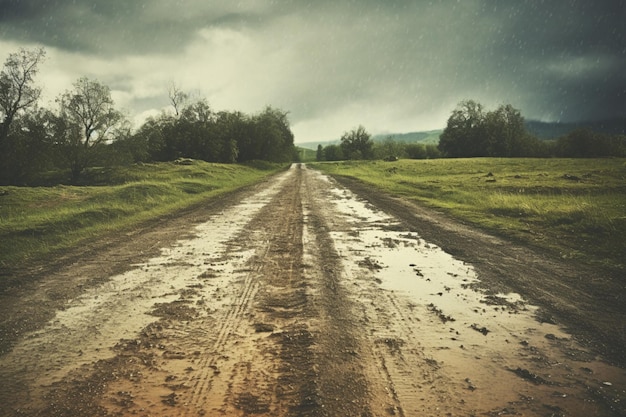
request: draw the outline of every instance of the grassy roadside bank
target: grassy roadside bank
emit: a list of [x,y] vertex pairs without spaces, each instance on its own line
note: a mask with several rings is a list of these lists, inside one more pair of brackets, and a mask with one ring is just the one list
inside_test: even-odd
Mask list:
[[98,172],[93,182],[100,185],[36,187],[0,187],[0,279],[12,269],[31,260],[54,251],[73,247],[88,239],[129,228],[146,220],[174,212],[256,182],[284,168],[284,164],[280,165],[263,163],[244,165],[216,164],[199,161],[187,161],[188,164],[158,163],[120,167]]
[[338,163],[314,163],[309,165],[330,174],[353,177],[383,190],[441,210],[464,221],[494,233],[549,250],[565,259],[576,259],[589,264],[605,266],[625,270],[626,237],[626,159],[512,159],[478,158],[473,159],[403,160],[395,162],[369,161],[353,161]]

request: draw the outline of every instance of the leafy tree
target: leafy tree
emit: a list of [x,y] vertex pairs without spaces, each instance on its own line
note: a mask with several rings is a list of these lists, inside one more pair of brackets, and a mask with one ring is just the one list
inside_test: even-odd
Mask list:
[[218,148],[219,144],[217,144],[213,134],[213,113],[208,103],[204,100],[199,100],[184,107],[178,119],[174,119],[174,131],[171,136],[176,138],[179,153],[182,157],[198,159],[213,162],[217,161]]
[[338,145],[329,145],[324,148],[324,157],[326,161],[337,161],[344,160],[345,158],[343,152],[342,147]]
[[431,144],[414,143],[410,143],[405,145],[405,151],[407,156],[412,159],[432,159],[441,158],[442,154],[437,145]]
[[595,132],[587,128],[579,128],[558,139],[556,145],[556,152],[558,156],[577,158],[606,157],[622,157],[626,156],[626,136],[622,135],[612,135]]
[[407,144],[405,147],[405,151],[407,155],[410,159],[426,159],[427,157],[426,147],[422,144],[416,143],[410,143],[412,144]]
[[248,118],[240,112],[224,112],[214,113],[204,99],[184,106],[178,117],[165,113],[158,117],[149,119],[138,129],[133,138],[139,149],[144,148],[142,155],[150,160],[169,161],[182,157],[204,160],[210,162],[235,163],[239,154],[237,139],[246,136],[249,122]]
[[113,162],[119,165],[124,165],[132,163],[146,162],[151,160],[147,144],[144,137],[135,133],[120,137],[110,145],[115,155]]
[[237,143],[237,138],[245,132],[245,116],[240,112],[228,112],[222,111],[217,114],[215,119],[216,129],[221,145],[221,149],[219,157],[220,162],[228,163],[232,163],[236,162],[239,155],[239,149]]
[[485,156],[504,157],[518,156],[522,154],[525,139],[528,135],[525,128],[524,119],[521,115],[520,111],[508,104],[501,106],[493,112],[489,112],[484,116],[485,152]]
[[440,137],[438,148],[446,157],[470,157],[487,156],[496,157],[535,156],[541,154],[542,148],[538,139],[532,136],[526,131],[524,119],[519,111],[509,104],[500,106],[494,111],[485,113],[481,104],[471,100],[460,102],[449,118],[446,128]]
[[228,112],[213,113],[205,100],[200,100],[185,107],[180,119],[175,124],[174,136],[179,135],[179,150],[183,156],[213,162],[231,163],[236,161],[238,154],[238,146],[231,134],[237,129],[232,125],[240,120],[236,116],[232,117]]
[[382,143],[373,143],[372,149],[374,157],[378,159],[398,158],[406,156],[405,147],[406,149],[406,144],[402,142],[398,142],[391,137],[386,137]]
[[363,126],[358,126],[357,128],[343,134],[341,138],[341,148],[344,156],[348,159],[369,159],[373,157],[373,143],[371,139],[371,135],[367,132]]
[[205,99],[200,99],[184,107],[180,115],[181,118],[193,123],[197,123],[201,124],[206,125],[212,122],[214,117],[214,114],[208,103]]
[[466,100],[459,103],[447,121],[447,125],[440,137],[438,148],[445,156],[452,157],[465,157],[484,156],[485,151],[484,140],[484,113],[482,105],[472,100]]
[[0,183],[25,184],[36,182],[37,178],[41,173],[54,167],[56,156],[55,139],[50,125],[51,115],[49,111],[37,108],[14,120],[10,134],[6,137],[2,157],[3,174]]
[[324,159],[324,149],[322,145],[320,144],[319,144],[316,151],[316,161],[323,161]]
[[150,117],[140,126],[128,140],[128,150],[132,157],[133,162],[163,161],[168,160],[162,156],[162,152],[165,145],[165,140],[162,133],[162,128],[160,124],[161,118]]
[[441,152],[437,146],[432,144],[429,144],[425,146],[426,156],[427,159],[435,159],[443,157]]
[[99,146],[113,142],[120,133],[120,129],[125,127],[123,115],[115,109],[109,88],[97,81],[83,77],[74,82],[73,89],[62,94],[58,101],[61,109],[56,121],[56,126],[58,138],[64,145],[67,151],[66,155],[71,169],[73,182],[78,179],[83,170],[95,162]]
[[268,106],[263,112],[250,118],[245,130],[237,141],[239,152],[238,161],[241,162],[258,159],[274,162],[283,162],[292,161],[296,152],[294,144],[294,137],[287,117],[288,113]]

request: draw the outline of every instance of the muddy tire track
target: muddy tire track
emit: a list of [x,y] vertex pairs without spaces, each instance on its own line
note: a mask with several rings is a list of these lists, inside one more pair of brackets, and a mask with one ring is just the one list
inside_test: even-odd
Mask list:
[[[205,299],[216,298],[215,290],[227,301],[223,310],[208,308],[205,319],[196,316],[191,320],[177,320],[176,315],[166,315],[158,326],[160,343],[153,343],[149,356],[159,358],[141,372],[138,382],[126,377],[108,384],[101,407],[111,414],[120,415],[133,412],[172,413],[179,415],[252,415],[297,416],[374,415],[370,410],[369,391],[359,353],[363,349],[355,332],[357,323],[351,312],[353,307],[342,288],[342,270],[340,260],[318,215],[303,216],[302,182],[303,172],[298,169],[275,196],[228,245],[228,253],[253,253],[230,271],[240,275],[225,289],[211,289],[203,295]],[[306,227],[316,249],[309,250],[305,262],[303,236]],[[225,253],[213,269],[219,274],[219,265],[234,261]],[[192,347],[207,344],[212,348],[191,353]],[[145,357],[147,343],[138,340],[132,346],[143,346]],[[210,332],[201,329],[213,326]]]
[[[351,392],[360,392],[360,399],[353,398],[346,402],[369,401],[366,406],[341,415],[395,415],[400,416],[429,415],[430,410],[436,415],[440,405],[450,401],[450,397],[432,388],[437,385],[444,386],[447,381],[437,381],[442,377],[436,375],[437,363],[426,355],[411,327],[419,324],[419,318],[414,318],[409,308],[399,306],[399,300],[391,293],[381,291],[375,275],[378,265],[366,261],[358,263],[356,269],[346,269],[346,255],[337,251],[334,239],[329,231],[342,230],[356,241],[359,235],[358,228],[348,222],[324,202],[326,189],[310,186],[311,200],[311,220],[315,223],[312,229],[316,231],[316,249],[324,260],[324,271],[327,291],[322,299],[330,301],[327,306],[329,315],[343,318],[346,322],[343,326],[337,326],[334,334],[329,334],[329,340],[337,340],[346,329],[353,329],[348,341],[344,339],[337,348],[347,351],[354,360],[352,366],[352,376],[347,368],[341,372],[349,377],[340,383],[349,385],[351,381],[360,379],[361,383]],[[358,369],[356,379],[353,369]],[[328,385],[335,387],[331,380]]]
[[[420,236],[420,231],[393,217],[321,174],[296,164],[288,172],[205,215],[203,223],[176,231],[182,238],[161,249],[161,255],[142,261],[126,272],[105,277],[98,273],[98,284],[69,292],[72,296],[50,322],[6,345],[15,347],[0,357],[3,403],[0,407],[0,416],[284,416],[358,416],[525,415],[620,416],[625,410],[626,375],[623,369],[609,364],[597,352],[581,346],[559,327],[536,319],[537,309],[517,294],[477,291],[485,284],[471,263],[458,260]],[[69,265],[59,273],[68,279],[89,269]],[[72,337],[62,338],[62,331],[72,332]],[[82,276],[76,281],[82,283],[93,278]],[[126,269],[111,264],[109,271]]]

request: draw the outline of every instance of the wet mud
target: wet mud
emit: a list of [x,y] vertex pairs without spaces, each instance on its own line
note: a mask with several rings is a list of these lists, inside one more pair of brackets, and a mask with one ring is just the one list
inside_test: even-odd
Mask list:
[[[36,309],[34,300],[57,293],[57,301],[40,307],[53,311],[3,343],[9,347],[0,357],[0,416],[432,416],[513,415],[536,416],[619,416],[625,414],[626,371],[608,361],[594,345],[582,343],[521,294],[501,284],[490,289],[480,269],[467,260],[461,260],[422,236],[419,229],[358,196],[334,180],[299,164],[291,169],[221,205],[208,207],[199,221],[173,225],[156,252],[136,247],[132,265],[109,267],[110,271],[90,280],[84,264],[70,263],[38,277],[39,287],[1,296],[23,297],[25,314]],[[25,321],[16,310],[2,324]]]

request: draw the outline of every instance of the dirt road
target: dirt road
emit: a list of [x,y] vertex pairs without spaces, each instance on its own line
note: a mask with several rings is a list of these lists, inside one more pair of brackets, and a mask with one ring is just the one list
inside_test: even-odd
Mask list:
[[[364,200],[334,180],[298,165],[258,186],[134,232],[93,243],[51,264],[24,269],[30,284],[6,290],[1,296],[0,416],[432,416],[625,416],[626,371],[603,360],[599,342],[579,344],[555,319],[531,304],[501,270],[504,263],[501,240],[484,235],[467,235],[466,245],[481,241],[483,256],[471,264],[471,251],[453,257],[431,241],[424,240],[418,227],[402,218],[412,209],[395,217]],[[519,272],[533,273],[533,280],[568,271],[556,261],[544,262],[538,257],[518,260]],[[433,213],[429,222],[463,237],[465,228]],[[532,297],[548,301],[549,286],[527,292]],[[617,332],[624,332],[624,316],[612,317]],[[510,248],[520,256],[534,256],[527,248]],[[563,290],[554,299],[569,306]],[[576,292],[570,292],[569,304],[576,305]],[[387,212],[400,212],[397,201]],[[450,244],[456,253],[463,243]]]

